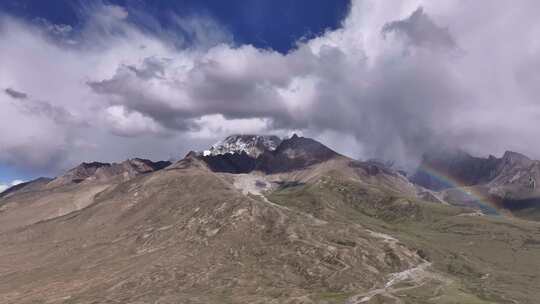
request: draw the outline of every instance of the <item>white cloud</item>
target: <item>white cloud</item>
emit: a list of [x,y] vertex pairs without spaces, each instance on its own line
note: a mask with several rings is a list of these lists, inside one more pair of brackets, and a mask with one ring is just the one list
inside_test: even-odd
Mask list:
[[122,136],[137,136],[143,134],[159,134],[165,132],[162,127],[151,118],[145,116],[139,112],[131,111],[127,111],[124,106],[118,105],[112,106],[105,109],[105,121],[110,125],[111,131],[115,134]]
[[484,2],[354,1],[342,28],[299,43],[297,49],[284,54],[247,45],[236,46],[230,43],[232,36],[209,18],[175,19],[185,38],[165,30],[142,31],[127,21],[128,13],[123,7],[106,6],[90,9],[84,28],[66,38],[78,42],[70,46],[49,37],[48,31],[9,17],[0,17],[0,90],[11,89],[28,96],[32,111],[23,111],[22,100],[0,93],[0,162],[54,171],[86,158],[115,160],[136,153],[159,157],[171,153],[179,153],[212,142],[228,133],[269,133],[288,134],[294,129],[323,140],[354,157],[390,158],[404,163],[417,158],[425,150],[442,144],[455,145],[480,153],[500,153],[505,149],[514,149],[540,158],[540,146],[523,138],[535,138],[540,111],[535,99],[539,90],[534,79],[539,78],[540,23],[534,13],[539,5],[534,1],[524,1],[517,5],[502,1]]
[[194,121],[200,127],[196,130],[189,132],[188,133],[190,137],[199,138],[204,138],[214,140],[217,138],[223,138],[232,134],[257,134],[264,133],[268,130],[269,120],[262,118],[232,119],[226,119],[220,114],[215,114],[211,115],[204,115]]

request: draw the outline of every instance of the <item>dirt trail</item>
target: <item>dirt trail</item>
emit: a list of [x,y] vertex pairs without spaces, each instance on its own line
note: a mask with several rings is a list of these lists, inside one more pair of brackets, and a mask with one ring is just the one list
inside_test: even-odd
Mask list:
[[[418,265],[400,272],[390,274],[388,281],[385,283],[384,287],[373,289],[367,292],[355,295],[347,300],[346,304],[358,304],[368,302],[373,297],[377,295],[382,295],[394,299],[398,303],[403,303],[399,298],[395,296],[395,293],[402,291],[419,287],[431,280],[443,281],[443,283],[449,283],[448,279],[442,278],[440,275],[430,271],[429,268],[432,263],[425,261]],[[393,286],[406,281],[412,285],[396,288]]]
[[[382,295],[392,299],[397,303],[402,303],[404,302],[395,295],[398,292],[419,287],[431,280],[440,282],[443,284],[448,284],[452,281],[430,270],[431,262],[424,260],[421,263],[415,266],[396,273],[391,273],[383,287],[373,289],[363,293],[355,295],[347,300],[345,304],[357,304],[369,302],[375,295]],[[396,245],[399,241],[395,238],[386,234],[367,230],[372,236],[380,238],[385,242],[389,243],[391,247]],[[410,283],[406,286],[397,288],[395,286],[403,282]]]
[[[447,279],[429,270],[431,263],[422,259],[421,263],[403,271],[390,274],[387,281],[383,287],[378,288],[353,296],[347,300],[346,304],[358,304],[367,302],[373,297],[377,295],[382,295],[394,299],[398,304],[403,302],[393,294],[397,292],[421,286],[430,280],[436,280],[446,282]],[[237,174],[234,180],[234,186],[245,195],[254,195],[258,196],[266,203],[283,211],[299,213],[317,222],[317,224],[323,224],[327,222],[314,218],[312,215],[293,210],[285,206],[279,205],[272,202],[265,197],[264,192],[272,189],[272,183],[262,176],[251,174]],[[371,236],[379,239],[383,242],[387,243],[391,248],[396,249],[399,245],[399,240],[390,235],[365,229]],[[410,285],[398,288],[393,287],[406,280]],[[339,272],[349,269],[350,266],[343,263],[347,266]]]

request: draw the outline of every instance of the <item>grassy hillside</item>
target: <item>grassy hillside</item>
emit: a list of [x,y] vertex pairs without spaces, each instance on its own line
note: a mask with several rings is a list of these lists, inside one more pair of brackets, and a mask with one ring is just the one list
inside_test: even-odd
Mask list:
[[[293,208],[306,211],[321,219],[364,225],[370,229],[391,235],[410,248],[418,249],[419,254],[431,263],[430,270],[442,276],[424,280],[420,284],[405,279],[401,284],[411,287],[395,291],[385,297],[384,293],[378,294],[381,303],[536,303],[536,299],[540,298],[540,263],[540,225],[535,222],[497,217],[469,215],[470,210],[419,201],[415,198],[401,196],[390,189],[383,189],[351,181],[337,174],[323,177],[313,184],[284,187],[275,191],[268,196],[271,201]],[[379,303],[376,297],[372,297],[373,303]],[[346,302],[336,298],[335,303]]]

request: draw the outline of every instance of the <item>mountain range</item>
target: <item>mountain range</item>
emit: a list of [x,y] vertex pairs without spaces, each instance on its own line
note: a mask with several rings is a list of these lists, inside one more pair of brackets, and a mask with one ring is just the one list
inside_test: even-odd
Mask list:
[[425,155],[419,168],[411,178],[412,182],[432,190],[439,191],[439,197],[452,204],[491,209],[493,212],[535,220],[540,220],[540,192],[536,183],[540,178],[540,161],[532,160],[519,153],[508,151],[500,158],[493,156],[485,158],[474,157],[462,151],[450,153],[437,153]]
[[536,221],[539,208],[536,183],[540,162],[510,151],[502,157],[477,158],[462,152],[427,154],[419,168],[411,177],[378,161],[357,161],[338,153],[315,140],[295,135],[289,138],[257,135],[233,135],[203,151],[190,153],[175,163],[135,159],[113,164],[94,162],[84,163],[53,179],[42,178],[15,186],[0,194],[0,303],[440,303],[535,303],[540,296],[540,223]]

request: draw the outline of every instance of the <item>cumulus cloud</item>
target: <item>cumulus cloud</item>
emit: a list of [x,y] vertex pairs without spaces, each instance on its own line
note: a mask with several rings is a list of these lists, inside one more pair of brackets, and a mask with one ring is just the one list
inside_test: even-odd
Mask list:
[[0,17],[0,58],[0,86],[5,92],[0,98],[0,161],[25,167],[54,171],[84,159],[117,160],[131,156],[162,158],[181,155],[189,149],[199,149],[229,133],[276,133],[284,136],[293,130],[321,139],[352,157],[388,159],[412,167],[424,151],[443,145],[462,148],[478,154],[499,153],[506,149],[518,150],[538,158],[540,147],[525,138],[535,138],[540,112],[536,101],[540,42],[540,24],[534,14],[539,5],[533,1],[526,1],[517,6],[504,2],[476,3],[405,0],[396,2],[354,1],[341,28],[298,43],[295,49],[286,54],[247,45],[234,45],[231,34],[206,17],[176,18],[178,32],[162,29],[146,15],[147,31],[130,21],[130,12],[121,7],[104,5],[89,8],[82,28],[66,31],[67,44],[56,36],[51,38],[51,27],[40,28],[11,17]]
[[383,26],[382,30],[383,38],[386,34],[394,32],[403,36],[407,41],[413,45],[418,46],[453,49],[457,47],[454,39],[447,28],[444,28],[434,23],[428,15],[424,12],[422,7],[418,7],[408,18],[401,20],[389,22]]
[[130,112],[123,107],[117,105],[109,107],[105,110],[105,118],[113,133],[120,136],[134,137],[145,133],[158,135],[165,132],[161,126],[152,119],[143,115],[138,112]]

